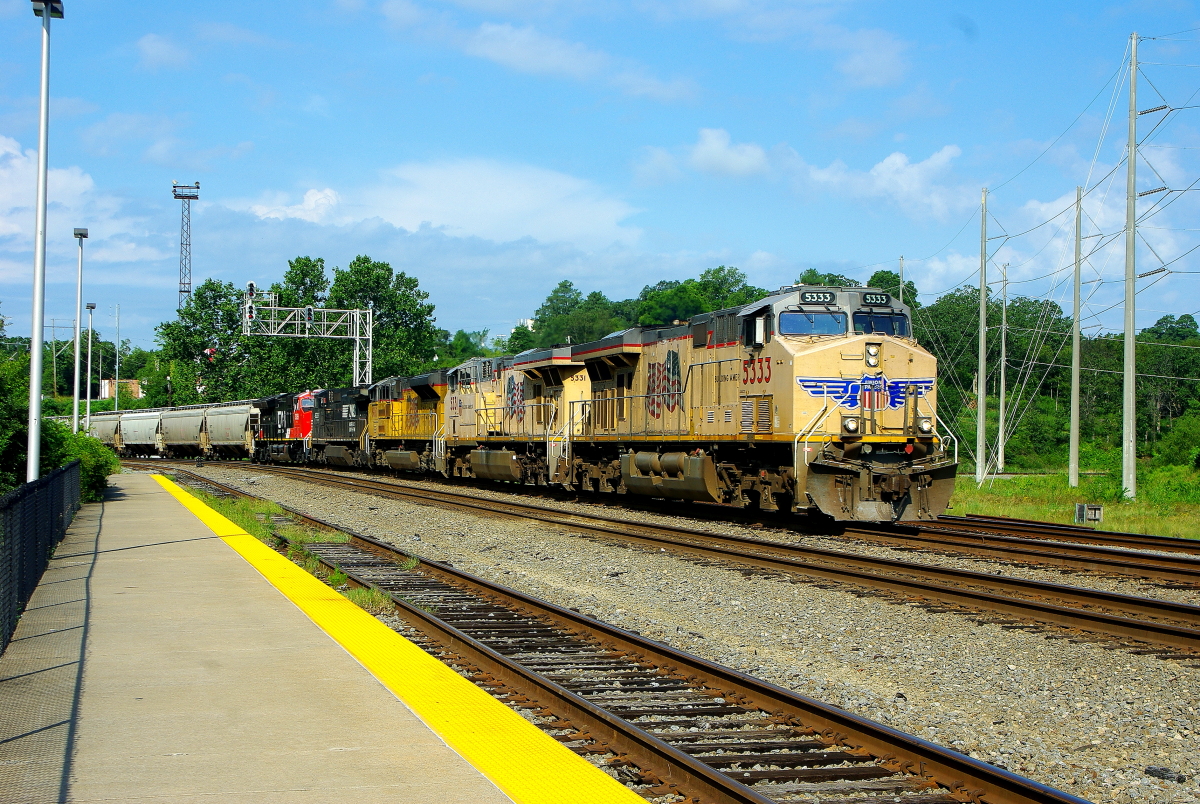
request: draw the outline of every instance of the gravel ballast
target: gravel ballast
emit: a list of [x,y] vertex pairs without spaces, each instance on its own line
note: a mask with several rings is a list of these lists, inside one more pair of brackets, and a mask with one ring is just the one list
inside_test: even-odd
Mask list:
[[[211,463],[196,472],[478,575],[656,639],[1097,802],[1200,802],[1197,713],[1200,703],[1200,668],[1112,649],[1107,643],[1077,643],[976,621],[960,614],[936,613],[830,584],[803,583],[587,536],[560,526],[477,515],[343,491]],[[898,553],[880,545],[858,545],[855,550],[916,560],[1065,581],[1060,572],[926,553]],[[738,526],[606,508],[604,514],[790,541],[801,537]],[[1195,593],[1105,577],[1071,575],[1085,586],[1124,592],[1196,602]],[[596,506],[539,499],[540,504],[595,513]],[[828,544],[805,539],[804,544],[846,550],[843,537],[817,537]],[[471,490],[483,496],[510,497],[504,492]]]

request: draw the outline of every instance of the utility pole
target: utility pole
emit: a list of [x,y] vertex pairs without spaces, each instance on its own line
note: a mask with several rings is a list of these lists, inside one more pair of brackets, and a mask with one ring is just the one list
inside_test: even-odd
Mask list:
[[987,188],[983,188],[981,208],[981,236],[979,282],[979,321],[978,344],[977,387],[976,479],[977,484],[982,485],[985,479],[986,467],[986,364],[987,283],[986,276],[987,252]]
[[1069,486],[1075,488],[1079,486],[1079,448],[1081,345],[1081,251],[1082,210],[1081,209],[1082,187],[1077,186],[1076,200],[1075,253],[1073,296],[1072,353],[1070,404],[1069,461]]
[[1127,177],[1125,265],[1123,412],[1122,439],[1122,483],[1125,497],[1133,500],[1136,496],[1136,325],[1135,314],[1136,272],[1135,249],[1136,223],[1136,166],[1137,154],[1136,125],[1137,51],[1138,37],[1135,31],[1131,36],[1131,42],[1127,160]]
[[96,306],[95,303],[87,303],[86,307],[89,319],[88,330],[87,371],[86,384],[87,382],[85,417],[85,432],[90,433],[90,409],[92,378],[92,320],[93,312]]
[[57,339],[56,335],[57,327],[57,319],[51,319],[52,341],[52,346],[51,350],[52,356],[52,397],[57,400],[58,396],[57,387]]
[[1000,333],[1000,365],[999,388],[998,425],[997,454],[997,472],[1002,472],[1005,467],[1005,444],[1007,435],[1006,424],[1006,352],[1007,330],[1007,273],[1008,263],[1004,263],[1002,269],[1002,317]]
[[192,291],[191,272],[190,213],[190,202],[199,198],[200,184],[197,180],[193,185],[179,185],[178,182],[173,182],[172,190],[174,199],[182,201],[181,231],[180,246],[180,268],[178,308],[182,308],[190,297]]
[[120,353],[119,320],[120,307],[118,303],[116,306],[116,340],[114,376],[114,411],[119,410],[119,363]]
[[81,318],[83,263],[83,242],[88,236],[88,228],[74,228],[74,236],[78,241],[77,291],[74,311],[75,315],[74,340],[74,376],[72,422],[73,432],[78,433],[79,429],[80,376],[81,360]]
[[899,275],[900,281],[898,299],[902,306],[904,302],[904,258],[902,254],[899,259]]

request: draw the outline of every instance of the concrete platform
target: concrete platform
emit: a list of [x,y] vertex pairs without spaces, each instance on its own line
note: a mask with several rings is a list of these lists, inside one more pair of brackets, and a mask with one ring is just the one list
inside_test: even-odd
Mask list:
[[85,505],[52,561],[0,665],[0,801],[4,803],[132,801],[209,802],[509,802],[509,798],[433,733],[394,695],[148,475],[115,476],[105,503]]

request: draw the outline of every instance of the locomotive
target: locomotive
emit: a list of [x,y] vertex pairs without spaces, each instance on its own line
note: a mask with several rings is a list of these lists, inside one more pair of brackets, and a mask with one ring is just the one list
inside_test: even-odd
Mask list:
[[948,506],[957,466],[937,425],[935,358],[912,338],[910,309],[877,288],[787,286],[752,304],[701,314],[666,326],[632,327],[590,343],[532,349],[513,356],[473,358],[457,366],[412,377],[391,377],[368,386],[282,394],[251,403],[245,455],[261,462],[302,462],[422,473],[757,508],[767,511],[820,511],[838,520],[880,522],[934,519]]

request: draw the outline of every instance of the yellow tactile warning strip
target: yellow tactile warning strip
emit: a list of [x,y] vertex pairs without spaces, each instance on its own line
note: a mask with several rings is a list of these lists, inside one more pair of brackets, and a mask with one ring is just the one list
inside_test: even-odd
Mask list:
[[440,737],[514,801],[523,804],[559,804],[571,802],[644,804],[644,799],[593,766],[479,688],[326,585],[163,476],[155,475],[158,482],[378,679]]

